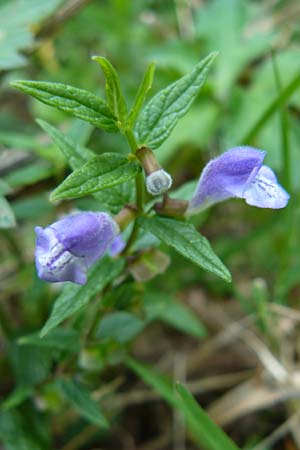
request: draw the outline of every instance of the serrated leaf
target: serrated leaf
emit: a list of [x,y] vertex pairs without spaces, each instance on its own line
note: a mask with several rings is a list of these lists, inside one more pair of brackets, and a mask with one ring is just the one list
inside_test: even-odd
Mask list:
[[86,284],[80,287],[67,282],[63,290],[56,300],[49,318],[42,329],[40,334],[42,338],[51,330],[57,326],[67,318],[74,314],[87,305],[89,301],[120,273],[124,265],[124,261],[120,259],[114,260],[108,257],[104,257],[93,267],[88,277],[88,280]]
[[90,194],[121,184],[134,178],[141,169],[139,164],[135,162],[131,162],[124,156],[114,153],[105,153],[96,157],[95,157],[86,163],[80,168],[76,170],[59,185],[53,192],[51,196],[51,200],[56,200],[60,199],[81,197]]
[[207,450],[239,450],[235,444],[223,431],[220,427],[218,427],[200,406],[191,394],[181,383],[177,382],[175,386],[181,401],[181,412],[191,427],[193,435],[196,441]]
[[112,65],[109,60],[104,57],[99,56],[95,56],[91,58],[96,61],[101,67],[104,73],[106,80],[106,85],[105,85],[108,103],[111,110],[118,118],[122,123],[127,113],[127,109],[124,97],[121,90],[120,83],[118,75],[116,71]]
[[135,199],[134,181],[130,180],[114,187],[106,189],[102,191],[95,193],[94,196],[98,202],[98,206],[101,211],[107,211],[113,214],[117,214],[127,203],[133,203]]
[[96,127],[105,129],[106,131],[113,132],[118,131],[116,119],[106,103],[100,98],[90,92],[72,86],[59,83],[28,81],[12,81],[12,86],[48,105],[55,107],[76,117],[90,123]]
[[82,386],[70,379],[60,379],[56,381],[56,384],[64,396],[73,406],[81,415],[91,422],[103,428],[108,428],[108,421],[102,413],[98,405],[92,398],[87,390]]
[[148,67],[145,73],[132,107],[128,115],[126,122],[127,127],[130,129],[133,127],[141,109],[148,94],[148,93],[152,86],[155,68],[155,64],[151,63]]
[[64,328],[58,328],[48,333],[48,335],[41,339],[40,333],[35,333],[21,337],[17,342],[21,345],[30,345],[34,347],[51,348],[61,350],[65,350],[71,352],[75,352],[79,350],[79,334],[75,330]]
[[36,121],[40,126],[51,138],[64,155],[68,161],[70,166],[74,170],[80,168],[86,162],[95,155],[90,151],[84,147],[77,145],[68,137],[63,134],[59,130],[43,120],[37,119]]
[[186,75],[166,88],[162,90],[151,99],[142,112],[137,122],[135,129],[138,141],[140,145],[146,145],[154,149],[158,148],[168,137],[180,118],[184,116],[197,96],[207,76],[208,70],[218,53],[213,52],[197,64],[191,73]]
[[202,268],[217,275],[229,283],[231,278],[229,271],[213,251],[207,239],[200,234],[192,224],[177,220],[159,217],[141,217],[138,219],[140,225],[147,231],[149,231],[159,238],[164,243],[172,247],[183,256]]
[[5,229],[15,227],[16,223],[14,213],[6,199],[0,195],[0,229]]
[[147,319],[151,321],[156,320],[161,320],[175,328],[199,339],[201,339],[206,336],[206,329],[199,319],[196,314],[187,307],[164,293],[147,293],[144,299],[144,302]]

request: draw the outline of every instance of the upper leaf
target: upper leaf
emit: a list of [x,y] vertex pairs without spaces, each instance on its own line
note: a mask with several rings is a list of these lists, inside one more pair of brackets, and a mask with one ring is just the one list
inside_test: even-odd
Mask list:
[[106,153],[93,158],[66,178],[54,191],[51,196],[51,200],[55,200],[69,198],[80,197],[118,185],[126,181],[132,180],[141,169],[140,165],[136,162],[131,162],[124,156],[114,153]]
[[118,75],[116,71],[110,62],[104,57],[98,56],[94,56],[92,59],[98,62],[102,69],[105,75],[106,81],[106,85],[105,85],[108,102],[110,108],[118,118],[122,123],[127,113],[127,109],[124,97],[121,91],[121,89]]
[[135,123],[137,117],[143,105],[147,95],[152,86],[155,68],[155,64],[151,63],[147,68],[140,86],[137,93],[132,107],[128,115],[127,121],[127,125],[130,130]]
[[140,217],[139,220],[140,225],[146,230],[149,231],[159,238],[163,242],[172,247],[179,253],[200,267],[219,276],[223,279],[229,282],[232,280],[228,270],[213,251],[207,239],[200,234],[192,224],[168,218],[156,217]]
[[218,53],[213,52],[197,64],[191,72],[161,91],[153,97],[142,112],[137,122],[135,129],[139,144],[148,146],[154,149],[158,148],[168,137],[180,118],[184,116],[197,96],[206,78],[210,66]]
[[119,130],[116,122],[116,118],[111,111],[106,103],[101,99],[95,95],[87,91],[67,85],[59,83],[28,81],[13,81],[12,86],[36,98],[46,104],[57,108],[73,115],[78,118],[88,122],[97,127],[102,128],[110,132],[115,132]]
[[74,285],[70,283],[66,284],[63,290],[56,300],[50,316],[46,323],[41,331],[41,337],[45,336],[47,333],[61,323],[65,319],[78,311],[88,303],[96,293],[100,291],[105,285],[111,281],[121,272],[124,263],[122,259],[114,260],[107,257],[103,258],[94,266],[89,275],[87,284],[80,287]]

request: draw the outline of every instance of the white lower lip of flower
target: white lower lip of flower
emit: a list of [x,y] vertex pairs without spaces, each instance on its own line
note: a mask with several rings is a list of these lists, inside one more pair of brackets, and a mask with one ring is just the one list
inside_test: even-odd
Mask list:
[[73,263],[77,262],[80,258],[73,255],[68,251],[64,249],[64,247],[58,240],[48,253],[38,255],[38,259],[40,266],[46,274],[51,274],[56,277],[59,277],[59,275],[66,267]]
[[153,195],[159,195],[167,191],[171,187],[172,183],[172,177],[165,170],[161,169],[158,170],[150,174],[146,177],[146,187],[148,192]]

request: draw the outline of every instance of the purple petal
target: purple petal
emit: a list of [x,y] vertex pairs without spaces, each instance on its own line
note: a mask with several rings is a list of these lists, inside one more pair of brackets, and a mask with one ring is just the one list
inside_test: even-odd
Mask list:
[[87,212],[69,216],[52,224],[44,229],[40,227],[35,228],[37,236],[35,258],[38,275],[41,279],[51,282],[71,281],[78,284],[85,284],[87,279],[86,274],[88,268],[103,255],[118,232],[118,226],[108,214],[104,213],[99,213]]
[[255,177],[262,165],[266,152],[250,147],[241,146],[233,148],[229,150],[217,158],[209,162],[204,168],[194,195],[189,206],[189,212],[193,213],[213,204],[232,197],[242,197],[245,188]]
[[109,253],[111,256],[115,256],[121,253],[125,247],[126,245],[126,244],[121,235],[118,235],[113,241],[109,249]]
[[115,223],[109,215],[105,213],[87,212],[71,215],[51,225],[50,228],[54,230],[56,236],[63,245],[66,250],[70,251],[73,255],[83,257],[88,266],[100,258],[105,252],[108,246],[117,234],[117,227]]
[[35,229],[37,236],[37,242],[35,254],[35,258],[38,276],[42,279],[46,281],[52,282],[71,281],[75,283],[82,284],[86,283],[86,276],[87,266],[82,258],[73,255],[64,249],[63,245],[58,241],[53,231],[50,227],[46,228],[45,230],[40,227],[36,227]]
[[263,208],[268,208],[277,209],[284,208],[287,204],[290,197],[289,195],[277,181],[277,179],[273,171],[267,166],[262,166],[261,168],[255,177],[247,187],[243,194],[243,198],[245,198],[247,204]]

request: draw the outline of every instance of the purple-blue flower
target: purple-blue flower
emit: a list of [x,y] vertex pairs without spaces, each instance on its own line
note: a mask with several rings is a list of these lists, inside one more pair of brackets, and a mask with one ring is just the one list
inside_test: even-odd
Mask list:
[[103,255],[119,232],[118,226],[114,221],[107,213],[89,212],[81,213],[70,215],[44,228],[36,227],[35,230],[37,237],[35,256],[36,265],[39,278],[51,282],[70,281],[79,284],[85,284],[87,280],[87,269]]
[[274,173],[268,166],[262,165],[266,152],[251,147],[243,146],[230,149],[220,156],[210,161],[205,167],[200,178],[195,192],[189,204],[188,210],[188,214],[193,214],[202,210],[215,203],[231,198],[236,197],[245,199],[247,204],[263,208],[267,208],[278,209],[286,206],[290,196],[278,182]]
[[118,255],[123,251],[126,246],[126,242],[124,240],[121,235],[117,235],[111,244],[109,250],[109,254],[113,257]]

